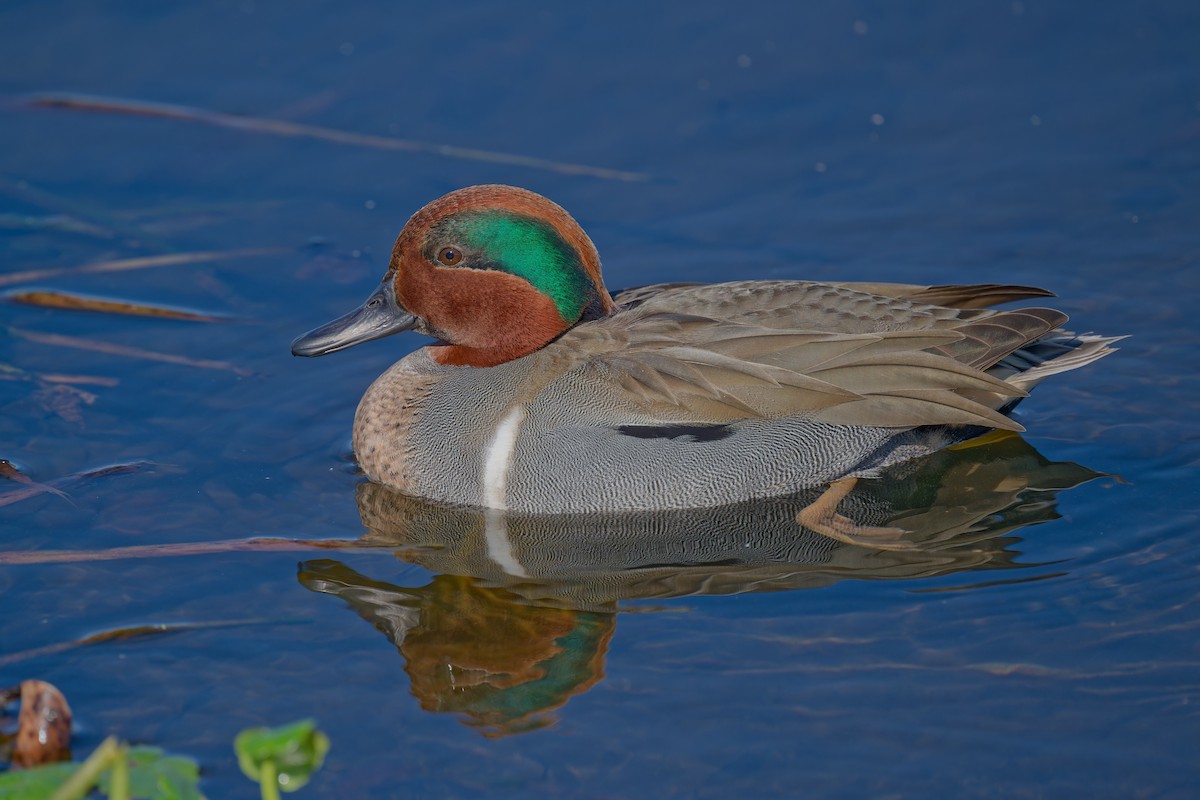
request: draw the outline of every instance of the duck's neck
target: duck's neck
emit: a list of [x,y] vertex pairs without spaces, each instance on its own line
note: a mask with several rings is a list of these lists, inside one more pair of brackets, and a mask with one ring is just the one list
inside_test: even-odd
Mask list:
[[[479,302],[485,294],[464,297],[460,308],[469,309],[474,325],[461,327],[448,343],[434,346],[430,352],[434,360],[445,365],[475,367],[491,367],[534,353],[552,342],[576,325],[608,314],[599,298],[589,301],[574,324],[562,319],[556,301],[523,284],[521,304],[512,306],[496,303]],[[486,276],[494,283],[508,283],[516,280],[510,276],[501,276],[494,274]]]

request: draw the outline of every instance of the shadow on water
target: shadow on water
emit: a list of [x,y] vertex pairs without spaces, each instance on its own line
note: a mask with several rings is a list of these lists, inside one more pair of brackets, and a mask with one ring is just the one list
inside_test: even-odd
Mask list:
[[800,526],[796,515],[822,495],[818,489],[765,501],[681,512],[609,515],[499,517],[479,510],[435,506],[366,482],[357,488],[358,509],[367,529],[362,542],[397,547],[396,557],[436,573],[430,584],[412,589],[377,581],[332,558],[302,562],[298,580],[310,590],[340,597],[398,646],[414,691],[424,710],[456,713],[490,737],[541,729],[556,722],[552,711],[599,683],[622,601],[816,588],[844,580],[920,579],[966,572],[1019,568],[1016,530],[1057,518],[1057,494],[1101,475],[1075,463],[1050,462],[1017,435],[988,436],[888,470],[880,479],[859,482],[840,502],[837,511],[857,526],[902,528],[910,549],[880,550],[843,543]]

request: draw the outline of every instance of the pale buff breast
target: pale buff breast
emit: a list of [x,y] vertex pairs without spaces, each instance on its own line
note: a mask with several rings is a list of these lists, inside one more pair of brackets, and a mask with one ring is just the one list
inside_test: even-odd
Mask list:
[[353,429],[352,444],[359,466],[374,480],[406,492],[414,493],[416,464],[413,457],[412,430],[415,414],[439,379],[437,375],[423,374],[412,364],[411,356],[395,364],[374,381],[363,396],[357,409]]
[[510,464],[517,428],[510,420],[515,410],[520,415],[520,388],[532,365],[525,358],[485,370],[437,364],[426,349],[420,349],[395,364],[373,383],[360,402],[354,423],[353,446],[359,464],[371,479],[412,495],[438,501],[476,506],[495,505]]

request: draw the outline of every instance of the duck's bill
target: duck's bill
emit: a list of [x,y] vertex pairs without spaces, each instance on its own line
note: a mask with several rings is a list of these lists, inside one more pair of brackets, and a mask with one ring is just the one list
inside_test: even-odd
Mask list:
[[359,308],[337,319],[299,337],[292,342],[291,351],[296,356],[319,356],[348,348],[352,346],[414,328],[418,323],[418,318],[399,305],[395,299],[390,282],[385,281]]

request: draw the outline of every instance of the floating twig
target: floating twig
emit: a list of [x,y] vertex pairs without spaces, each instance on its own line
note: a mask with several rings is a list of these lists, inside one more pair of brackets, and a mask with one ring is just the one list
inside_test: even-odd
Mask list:
[[60,488],[91,479],[140,471],[154,467],[153,461],[138,461],[106,466],[82,472],[63,478],[56,479],[48,483],[24,482],[22,488],[0,494],[0,507],[10,505],[48,492],[62,495]]
[[0,214],[0,230],[41,231],[45,230],[82,235],[105,239],[116,238],[114,232],[99,225],[76,219],[70,215],[62,214],[46,215]]
[[352,132],[274,119],[236,115],[199,108],[156,102],[67,93],[47,93],[28,96],[25,101],[31,106],[155,117],[202,123],[214,126],[277,136],[307,138],[354,146],[386,150],[429,153],[446,157],[518,166],[572,175],[579,175],[619,181],[642,182],[649,180],[646,174],[571,163],[558,162],[529,156]]
[[112,387],[119,385],[119,379],[106,376],[80,375],[54,374],[47,373],[37,375],[43,382],[76,385],[90,385]]
[[31,659],[60,654],[72,650],[98,644],[129,641],[180,632],[219,628],[225,628],[267,624],[279,624],[278,620],[264,619],[231,620],[188,623],[164,623],[129,626],[95,633],[78,639],[46,645],[10,654],[0,657],[0,667],[8,667],[15,663]]
[[67,292],[47,290],[12,291],[6,296],[13,302],[42,307],[93,312],[189,321],[214,322],[222,321],[228,318],[167,307],[76,294]]
[[208,251],[181,253],[113,260],[79,266],[35,269],[0,275],[0,287],[26,282],[69,275],[104,273],[235,259],[279,254],[287,251],[287,248],[250,248],[226,251]]
[[151,249],[167,252],[177,249],[134,225],[128,225],[102,210],[60,196],[35,186],[24,180],[0,175],[0,193],[52,212],[67,215],[87,225],[93,226],[99,230],[111,231],[114,236],[119,236],[129,247],[138,248],[148,245]]
[[30,373],[11,364],[0,362],[0,380],[30,382],[44,384],[75,384],[114,387],[120,384],[119,379],[113,377],[89,375],[73,375],[53,373]]
[[251,371],[227,361],[204,359],[199,359],[108,342],[60,334],[44,333],[8,327],[7,331],[29,341],[44,345],[65,347],[103,353],[109,355],[141,359],[208,369],[229,371],[243,377],[253,375]]
[[263,537],[259,538],[168,544],[138,545],[123,547],[87,550],[0,551],[0,565],[71,563],[202,555],[238,552],[301,552],[313,550],[350,549],[362,551],[379,550],[394,551],[396,546],[364,544],[356,540],[338,539],[325,539],[311,540]]

